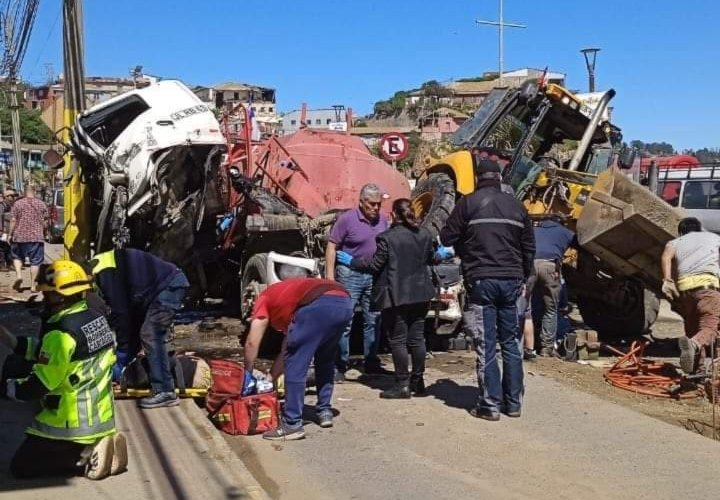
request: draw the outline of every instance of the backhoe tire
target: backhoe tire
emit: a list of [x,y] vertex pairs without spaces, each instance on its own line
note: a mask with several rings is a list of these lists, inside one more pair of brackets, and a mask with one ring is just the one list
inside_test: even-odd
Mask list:
[[423,197],[431,201],[428,205],[424,207],[424,213],[418,214],[423,218],[422,222],[422,226],[429,230],[435,239],[444,226],[450,214],[455,207],[456,191],[455,183],[449,175],[444,173],[431,173],[424,179],[418,181],[412,195],[414,204]]
[[581,315],[585,323],[592,328],[598,331],[601,339],[633,338],[642,335],[648,331],[657,319],[660,305],[660,298],[652,292],[646,289],[638,282],[630,286],[626,302],[616,307],[606,302],[579,295],[577,299],[577,304]]

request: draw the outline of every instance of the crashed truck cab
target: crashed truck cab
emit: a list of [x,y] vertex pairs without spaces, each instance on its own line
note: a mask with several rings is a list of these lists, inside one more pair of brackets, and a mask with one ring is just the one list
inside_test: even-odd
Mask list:
[[225,143],[219,124],[212,111],[179,81],[167,80],[125,93],[91,108],[79,116],[71,134],[72,152],[81,165],[82,179],[87,185],[91,199],[92,236],[96,251],[127,245],[144,248],[182,265],[193,245],[194,237],[199,227],[223,209],[215,189],[210,189]]

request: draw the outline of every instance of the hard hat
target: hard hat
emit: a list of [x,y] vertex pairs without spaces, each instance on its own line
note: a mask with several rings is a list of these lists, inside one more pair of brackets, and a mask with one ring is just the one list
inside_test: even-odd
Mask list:
[[43,265],[39,271],[37,281],[37,289],[40,291],[53,291],[65,296],[71,296],[91,289],[90,280],[80,265],[72,261],[66,260],[58,260],[48,265]]

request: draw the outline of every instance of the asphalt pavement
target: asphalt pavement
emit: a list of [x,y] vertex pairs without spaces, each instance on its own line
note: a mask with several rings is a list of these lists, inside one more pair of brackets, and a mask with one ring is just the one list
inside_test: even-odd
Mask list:
[[379,400],[378,388],[350,382],[336,387],[334,407],[339,411],[334,428],[325,430],[308,422],[306,440],[273,444],[257,437],[228,439],[266,490],[273,498],[298,499],[469,499],[473,498],[554,500],[559,499],[701,499],[716,498],[717,466],[720,461],[719,443],[536,375],[526,376],[526,398],[521,419],[502,418],[498,423],[474,419],[467,411],[474,403],[477,393],[472,375],[452,376],[430,369],[431,397],[397,401]]

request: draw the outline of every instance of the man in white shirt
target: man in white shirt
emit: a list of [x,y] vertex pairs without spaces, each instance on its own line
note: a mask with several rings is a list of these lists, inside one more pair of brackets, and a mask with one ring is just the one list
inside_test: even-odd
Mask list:
[[[662,255],[663,293],[672,303],[673,307],[684,319],[685,336],[679,339],[680,354],[680,365],[684,372],[691,374],[697,372],[702,358],[709,353],[712,359],[715,354],[709,352],[717,339],[720,316],[720,236],[703,230],[698,218],[690,217],[681,220],[678,226],[679,237],[668,242]],[[675,261],[676,281],[673,277],[673,261]]]

